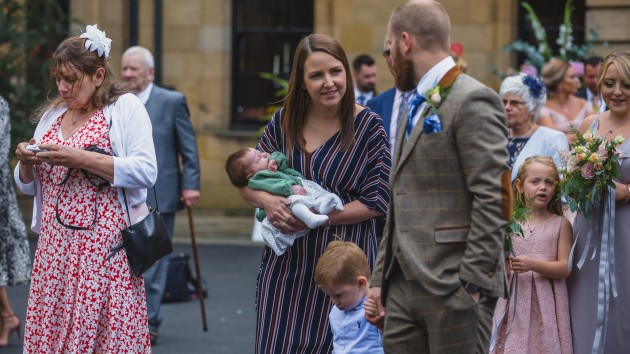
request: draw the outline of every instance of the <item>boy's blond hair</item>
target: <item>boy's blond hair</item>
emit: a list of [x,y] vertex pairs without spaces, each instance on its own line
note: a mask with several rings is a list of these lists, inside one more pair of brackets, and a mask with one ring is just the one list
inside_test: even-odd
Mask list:
[[370,270],[366,256],[362,249],[352,242],[334,241],[328,245],[326,250],[320,257],[317,262],[314,275],[315,281],[318,286],[329,286],[333,285],[355,283],[359,276],[364,276],[369,282],[370,276]]

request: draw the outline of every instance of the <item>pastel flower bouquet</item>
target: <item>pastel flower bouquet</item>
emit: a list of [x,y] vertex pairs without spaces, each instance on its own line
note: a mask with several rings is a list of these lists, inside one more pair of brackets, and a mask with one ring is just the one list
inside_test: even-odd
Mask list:
[[591,218],[594,205],[600,202],[609,187],[615,188],[613,178],[619,178],[620,174],[618,159],[620,154],[619,147],[624,140],[622,136],[618,134],[613,140],[607,140],[603,137],[596,136],[589,130],[583,134],[574,129],[576,139],[569,151],[562,154],[564,165],[562,170],[563,178],[561,184],[562,194],[567,197],[569,208],[573,211],[579,210],[587,220]]

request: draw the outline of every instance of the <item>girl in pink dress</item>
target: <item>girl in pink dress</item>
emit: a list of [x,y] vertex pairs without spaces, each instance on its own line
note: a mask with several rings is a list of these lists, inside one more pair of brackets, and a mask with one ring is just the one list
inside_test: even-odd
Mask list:
[[520,168],[514,184],[515,205],[528,207],[528,221],[521,223],[524,237],[512,236],[513,252],[508,259],[510,287],[510,298],[498,300],[493,321],[494,330],[491,345],[491,353],[537,353],[549,353],[568,354],[573,353],[567,290],[565,279],[569,276],[568,259],[572,242],[572,227],[568,220],[563,216],[561,208],[559,178],[556,165],[550,157],[533,156],[526,159]]

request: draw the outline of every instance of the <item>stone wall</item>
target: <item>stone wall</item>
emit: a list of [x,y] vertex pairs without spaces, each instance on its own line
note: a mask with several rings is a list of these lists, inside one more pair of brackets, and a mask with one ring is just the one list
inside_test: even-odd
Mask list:
[[630,26],[627,21],[630,17],[630,0],[586,0],[587,11],[586,16],[586,28],[596,30],[599,35],[599,44],[596,48],[596,52],[603,57],[614,50],[625,49],[630,49]]
[[[209,209],[244,210],[249,209],[229,183],[223,168],[224,159],[239,147],[255,145],[257,133],[229,131],[231,43],[231,0],[163,0],[162,83],[186,94],[198,140],[202,169],[202,196],[198,206]],[[514,64],[514,55],[501,52],[500,48],[513,40],[517,32],[517,0],[442,0],[452,22],[453,41],[462,43],[469,74],[496,89],[501,82],[493,73],[491,63],[503,71]],[[360,53],[369,53],[376,59],[379,70],[377,88],[382,91],[394,85],[381,54],[389,15],[399,1],[367,0],[315,0],[315,31],[332,35],[339,40],[344,47],[350,60]],[[111,63],[118,71],[120,67],[120,55],[129,44],[128,1],[124,0],[71,1],[71,15],[87,24],[98,23],[113,41]],[[609,48],[597,48],[603,55],[613,48],[629,47],[630,42],[630,26],[626,25],[630,14],[629,0],[587,0],[587,27],[598,30],[602,40],[608,41]],[[139,0],[139,44],[153,50],[154,0]],[[76,26],[73,30],[77,34],[82,27]]]

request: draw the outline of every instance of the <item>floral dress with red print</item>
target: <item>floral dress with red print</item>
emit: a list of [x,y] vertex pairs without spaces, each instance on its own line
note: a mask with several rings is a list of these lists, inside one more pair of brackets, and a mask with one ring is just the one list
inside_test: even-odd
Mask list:
[[[35,168],[41,182],[42,194],[42,222],[34,262],[25,329],[24,353],[151,353],[150,349],[143,278],[132,276],[125,252],[121,250],[108,259],[111,248],[122,242],[120,232],[126,225],[125,212],[119,201],[116,188],[107,187],[99,191],[94,185],[102,182],[99,178],[79,170],[43,163]],[[51,144],[79,148],[95,145],[109,153],[111,149],[108,124],[101,108],[79,130],[65,141],[60,132],[61,115],[41,140],[41,144]],[[69,172],[67,182],[63,182]]]

